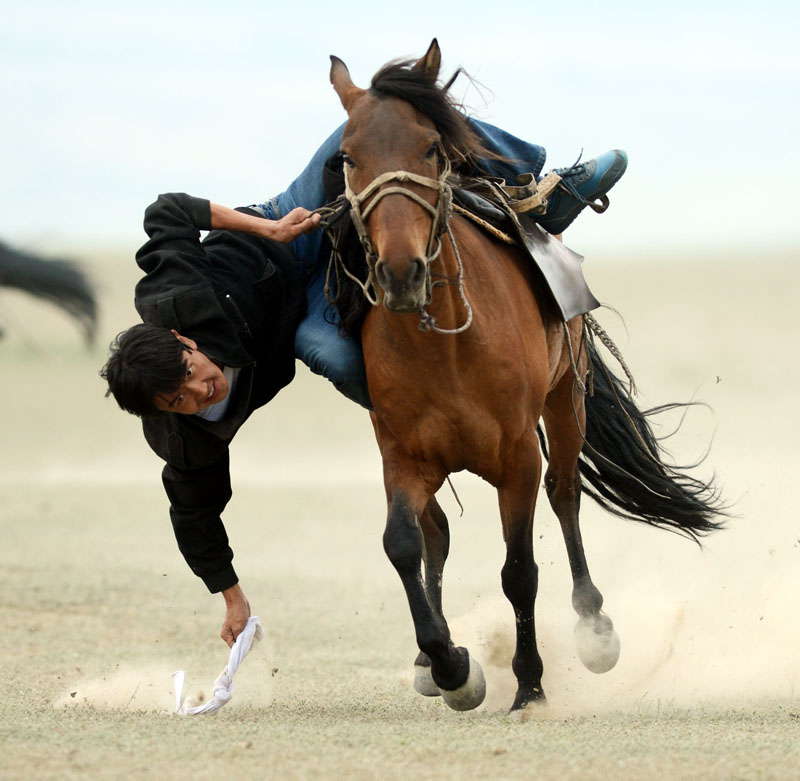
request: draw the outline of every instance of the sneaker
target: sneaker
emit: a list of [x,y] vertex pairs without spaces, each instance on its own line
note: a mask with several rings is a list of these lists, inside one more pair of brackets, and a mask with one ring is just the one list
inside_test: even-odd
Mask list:
[[620,150],[612,150],[594,159],[566,168],[554,170],[563,178],[550,197],[546,213],[538,221],[540,226],[552,234],[561,234],[587,205],[592,207],[596,212],[601,213],[608,207],[607,193],[625,172],[627,165],[627,154]]

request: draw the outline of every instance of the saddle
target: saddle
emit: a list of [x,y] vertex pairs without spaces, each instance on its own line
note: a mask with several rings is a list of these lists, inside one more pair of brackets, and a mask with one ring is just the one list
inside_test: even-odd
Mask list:
[[495,231],[499,231],[525,251],[541,274],[564,321],[601,306],[585,282],[582,270],[583,256],[573,251],[556,238],[539,227],[535,220],[535,214],[544,212],[547,204],[546,197],[559,182],[547,182],[548,176],[537,185],[533,174],[523,174],[521,185],[511,186],[500,180],[485,178],[461,179],[453,189],[454,209],[497,238]]

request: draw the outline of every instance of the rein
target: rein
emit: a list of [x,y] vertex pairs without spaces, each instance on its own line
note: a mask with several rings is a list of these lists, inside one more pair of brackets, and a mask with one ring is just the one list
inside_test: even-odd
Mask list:
[[[463,264],[457,244],[449,223],[453,209],[452,188],[448,182],[451,172],[450,161],[444,156],[445,164],[437,179],[402,170],[386,172],[373,179],[364,189],[357,193],[351,188],[346,165],[344,169],[345,190],[343,197],[316,211],[323,215],[323,226],[331,240],[332,252],[325,279],[325,292],[330,301],[330,286],[332,270],[338,280],[340,271],[360,287],[367,301],[374,306],[378,305],[375,272],[378,257],[366,228],[366,220],[380,201],[388,195],[399,194],[409,198],[422,207],[431,217],[431,227],[426,247],[425,266],[426,303],[420,310],[419,330],[446,334],[460,334],[472,325],[473,310],[466,296],[463,281]],[[432,299],[432,292],[435,287],[450,284],[449,278],[435,279],[430,266],[441,254],[442,236],[446,233],[452,246],[457,265],[455,283],[466,314],[464,324],[452,329],[441,328],[427,309]],[[368,275],[363,282],[349,270],[343,260],[332,226],[349,206],[352,222],[367,259]],[[435,206],[402,184],[411,182],[436,191],[438,195]],[[399,182],[387,188],[383,185]]]

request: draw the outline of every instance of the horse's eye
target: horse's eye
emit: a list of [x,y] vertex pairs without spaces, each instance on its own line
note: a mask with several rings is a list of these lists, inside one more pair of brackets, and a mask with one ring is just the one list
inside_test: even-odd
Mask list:
[[355,167],[355,163],[351,157],[345,153],[341,153],[342,161],[344,165],[351,167]]
[[433,143],[427,151],[425,155],[425,159],[433,159],[437,154],[439,150],[439,146],[438,143]]

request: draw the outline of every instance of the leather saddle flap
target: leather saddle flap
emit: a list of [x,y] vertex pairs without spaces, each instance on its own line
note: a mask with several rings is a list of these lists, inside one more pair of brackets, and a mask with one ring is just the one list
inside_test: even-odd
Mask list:
[[599,307],[600,303],[590,290],[584,277],[582,268],[583,256],[569,248],[564,243],[545,231],[528,215],[519,215],[520,237],[527,251],[541,272],[565,321]]

